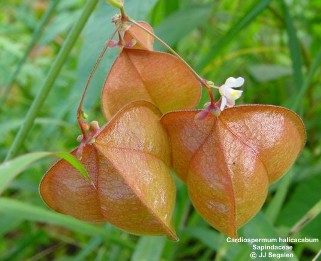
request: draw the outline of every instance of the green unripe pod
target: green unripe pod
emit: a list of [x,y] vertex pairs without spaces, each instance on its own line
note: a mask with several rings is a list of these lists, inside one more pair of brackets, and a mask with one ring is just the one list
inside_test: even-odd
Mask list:
[[121,9],[123,8],[123,2],[125,1],[121,0],[106,0],[107,2],[108,3],[114,7]]

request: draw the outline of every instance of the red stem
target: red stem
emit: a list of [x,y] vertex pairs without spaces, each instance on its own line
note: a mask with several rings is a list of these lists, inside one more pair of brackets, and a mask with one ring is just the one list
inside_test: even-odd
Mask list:
[[120,26],[118,26],[112,34],[111,36],[105,45],[94,65],[92,70],[91,70],[90,74],[83,91],[79,105],[77,111],[77,121],[80,128],[83,136],[83,140],[87,140],[86,126],[87,128],[88,124],[82,120],[83,116],[83,107],[84,99],[88,89],[90,83],[104,55],[108,49],[111,42],[115,35],[119,30]]

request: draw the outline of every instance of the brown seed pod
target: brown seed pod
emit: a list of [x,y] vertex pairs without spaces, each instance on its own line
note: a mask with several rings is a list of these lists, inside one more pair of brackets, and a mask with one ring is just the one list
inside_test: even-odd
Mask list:
[[210,114],[203,120],[195,120],[198,111],[186,111],[167,113],[161,120],[168,132],[172,148],[172,164],[176,173],[187,185],[191,200],[196,209],[207,222],[220,231],[232,237],[236,237],[238,228],[250,220],[259,210],[265,201],[269,184],[277,180],[291,167],[305,143],[305,128],[300,118],[290,110],[280,107],[264,105],[248,105],[225,109],[218,117]]
[[[130,233],[148,235],[165,235],[174,240],[178,240],[171,223],[171,219],[175,201],[175,186],[169,170],[169,163],[170,155],[168,139],[166,132],[159,121],[160,113],[152,104],[145,102],[135,102],[128,105],[116,114],[107,125],[101,128],[95,136],[91,138],[92,144],[86,143],[83,148],[81,161],[91,177],[92,184],[87,180],[75,169],[64,160],[59,160],[44,176],[40,185],[40,194],[49,207],[61,213],[74,216],[79,219],[91,222],[102,222],[106,221]],[[76,156],[77,149],[72,152]]]
[[[152,51],[154,42],[154,37],[152,36],[144,30],[135,24],[131,24],[129,28],[125,31],[124,36],[124,38],[125,42],[130,44],[132,41],[133,45],[131,48],[140,49],[144,49]],[[143,21],[138,22],[138,25],[139,24],[146,29],[151,32],[153,32],[153,28],[147,23]]]
[[200,99],[201,91],[200,84],[191,71],[186,66],[183,62],[174,56],[166,53],[134,49],[124,48],[114,63],[106,79],[102,93],[102,109],[107,119],[111,117],[126,104],[132,101],[141,100],[149,101],[158,107],[162,113],[174,110],[187,109],[194,108]]

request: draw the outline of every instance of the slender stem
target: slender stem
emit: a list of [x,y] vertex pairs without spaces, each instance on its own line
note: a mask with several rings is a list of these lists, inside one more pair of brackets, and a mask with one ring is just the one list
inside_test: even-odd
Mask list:
[[6,161],[14,157],[18,152],[23,142],[30,131],[33,125],[39,111],[47,97],[55,81],[71,50],[78,38],[89,17],[93,11],[95,7],[99,0],[88,0],[80,17],[78,21],[74,26],[68,35],[49,72],[47,77],[45,81],[37,95],[34,100],[25,118],[24,122],[20,128],[11,147],[10,148],[5,159]]
[[321,249],[315,256],[312,260],[313,261],[321,260],[319,259],[321,256]]
[[198,74],[182,57],[166,43],[156,35],[152,32],[142,26],[130,17],[126,16],[124,19],[134,24],[146,32],[157,40],[167,49],[174,55],[183,62],[194,75],[203,87],[205,87],[210,97],[211,103],[214,104],[214,98],[211,87],[208,85],[207,81]]
[[7,84],[5,85],[3,94],[0,100],[0,110],[2,109],[5,103],[11,88],[13,84],[23,65],[27,59],[33,47],[38,40],[44,28],[55,9],[59,1],[55,0],[57,1],[51,1],[50,5],[38,25],[33,34],[30,42],[23,56],[18,63],[14,71],[11,75]]
[[288,236],[290,236],[294,234],[299,232],[300,230],[317,216],[321,213],[321,199],[302,217],[293,227],[292,227],[288,234]]
[[120,7],[121,16],[124,18],[128,18],[128,17],[125,12],[124,7],[122,7],[121,9]]
[[142,26],[134,20],[132,18],[128,17],[126,19],[130,22],[136,25],[142,29],[156,39],[167,49],[183,62],[195,76],[202,84],[205,84],[204,79],[198,75],[192,67],[174,50],[166,43],[156,35],[152,32]]
[[115,35],[119,30],[120,27],[118,26],[112,34],[111,36],[104,46],[97,59],[91,71],[88,79],[84,88],[81,98],[78,108],[77,113],[77,118],[78,124],[81,130],[83,137],[83,139],[86,139],[87,133],[86,135],[86,131],[84,128],[84,124],[86,124],[82,121],[83,109],[83,105],[85,97],[86,94],[90,83],[102,59],[104,55],[108,49],[111,42]]

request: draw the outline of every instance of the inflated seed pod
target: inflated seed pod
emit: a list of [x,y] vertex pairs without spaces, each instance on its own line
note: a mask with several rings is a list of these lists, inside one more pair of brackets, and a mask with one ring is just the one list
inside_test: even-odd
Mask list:
[[[41,181],[40,188],[41,196],[48,206],[58,212],[73,216],[79,219],[91,222],[108,222],[128,232],[143,235],[165,235],[173,240],[178,240],[171,222],[172,214],[175,202],[175,186],[169,170],[170,158],[170,151],[167,134],[159,121],[161,114],[152,104],[145,102],[135,102],[128,105],[116,114],[113,118],[82,146],[81,161],[91,177],[91,183],[87,180],[65,160],[59,160],[54,166],[50,168]],[[79,148],[71,152],[76,156]]]
[[200,111],[188,111],[172,112],[164,115],[161,120],[168,132],[172,148],[172,164],[176,173],[187,185],[191,200],[196,209],[205,220],[216,229],[232,237],[237,237],[237,229],[249,221],[261,208],[266,198],[269,184],[280,178],[291,166],[304,146],[306,137],[304,125],[300,118],[293,112],[284,108],[266,105],[248,105],[225,109],[219,116],[209,115],[201,120],[196,119]]
[[[138,49],[144,49],[152,51],[153,50],[154,38],[153,36],[137,25],[135,24],[131,24],[124,34],[124,40],[127,45],[126,47],[128,47]],[[143,21],[141,21],[137,23],[147,30],[151,32],[153,32],[153,28],[147,23]]]
[[123,48],[123,50],[115,61],[105,81],[101,97],[102,109],[107,119],[111,118],[117,111],[129,102],[140,100],[144,100],[152,103],[164,113],[174,110],[191,109],[195,107],[200,99],[201,91],[201,87],[198,80],[186,65],[181,60],[174,56],[166,53],[153,51],[127,48]]

